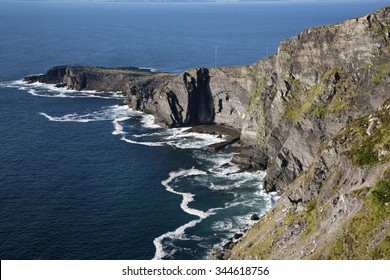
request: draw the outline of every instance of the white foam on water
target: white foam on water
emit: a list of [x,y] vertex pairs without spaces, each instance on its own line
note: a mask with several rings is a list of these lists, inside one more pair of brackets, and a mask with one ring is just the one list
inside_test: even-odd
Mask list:
[[111,133],[114,135],[122,135],[126,134],[123,129],[123,126],[118,122],[122,122],[127,120],[131,118],[129,117],[122,117],[114,119],[113,123],[114,125],[114,131]]
[[227,185],[220,185],[212,183],[210,184],[209,189],[216,191],[227,191],[237,189],[239,189],[241,186],[242,185],[237,182],[235,182],[235,183]]
[[158,237],[153,240],[153,243],[156,249],[155,254],[153,260],[159,260],[169,255],[164,249],[163,241],[164,239],[168,239],[175,240],[182,239],[185,234],[185,230],[193,227],[197,224],[203,220],[202,218],[200,219],[194,220],[187,223],[181,226],[174,231],[171,231],[164,234]]
[[90,98],[113,99],[123,99],[123,94],[120,92],[101,92],[90,90],[84,90],[80,91],[64,88],[66,87],[57,87],[52,84],[47,84],[39,82],[32,83],[28,83],[22,80],[17,80],[15,81],[7,82],[0,84],[0,86],[10,88],[16,88],[22,91],[26,91],[33,96],[51,98]]
[[8,81],[2,82],[0,83],[0,87],[9,88],[13,88],[20,87],[24,85],[27,85],[27,83],[22,80],[17,80],[13,81]]
[[[173,240],[184,239],[185,230],[194,226],[211,215],[215,215],[215,211],[223,209],[224,208],[214,208],[210,209],[206,212],[197,209],[191,208],[187,205],[194,200],[194,195],[190,193],[179,192],[174,190],[170,185],[173,180],[190,176],[207,175],[207,172],[193,168],[190,169],[175,171],[169,173],[169,177],[160,183],[170,192],[182,196],[183,198],[180,206],[183,211],[191,215],[199,217],[199,219],[191,221],[181,226],[174,231],[166,233],[156,238],[155,238],[153,242],[156,248],[155,255],[153,259],[161,259],[169,255],[171,255],[175,252],[167,253],[164,249],[164,239],[170,239],[171,243],[168,245],[172,245]],[[202,240],[203,238],[197,236],[193,236],[192,240]]]
[[190,128],[174,128],[169,130],[170,134],[166,139],[168,142],[168,144],[176,148],[185,149],[200,149],[212,144],[222,142],[225,140],[222,138],[220,138],[216,135],[197,133],[192,132],[188,133],[185,131]]
[[161,146],[159,147],[164,146],[167,145],[163,142],[140,142],[125,138],[127,137],[124,137],[124,136],[120,139],[128,143],[132,144],[148,146],[154,147]]
[[152,115],[150,115],[144,114],[142,119],[141,122],[142,123],[144,128],[149,128],[153,129],[156,128],[160,128],[162,127],[156,124],[155,123],[155,117]]
[[60,117],[54,117],[42,112],[38,113],[43,116],[49,120],[49,121],[58,122],[80,122],[84,123],[89,122],[94,120],[91,119],[79,119],[79,116],[76,114],[70,114]]
[[[158,143],[163,143],[172,147],[182,149],[201,149],[211,144],[217,143],[223,141],[223,139],[217,137],[217,136],[209,134],[192,133],[188,133],[185,131],[191,128],[187,127],[183,128],[172,128],[161,130],[157,132],[148,133],[132,135],[133,140],[135,138],[139,139],[145,137],[157,137],[160,139]],[[154,117],[151,115],[143,115],[142,121],[144,129],[145,128],[153,129],[162,128],[154,123]],[[144,142],[140,142],[128,139],[130,144],[130,142],[135,144]]]
[[[226,174],[238,171],[240,168],[235,164],[231,163],[232,157],[237,153],[213,153],[213,155],[218,155],[216,156],[210,156],[210,154],[207,154],[202,152],[196,153],[196,157],[199,163],[202,164],[207,163],[214,166],[209,170],[213,170],[216,173]],[[228,167],[224,166],[222,166],[226,164],[230,165]]]
[[164,136],[164,133],[162,132],[156,132],[152,133],[138,134],[132,135],[132,137],[137,138],[149,137],[156,136]]
[[231,173],[224,171],[219,171],[215,172],[215,169],[213,173],[216,177],[227,178],[231,180],[238,180],[243,184],[251,180],[256,180],[261,181],[265,178],[266,172],[262,171],[248,172],[249,171],[240,172],[239,170],[235,172]]
[[225,231],[229,230],[229,231],[233,228],[233,224],[231,220],[228,220],[226,219],[222,221],[217,221],[213,223],[211,227],[213,231],[217,231],[217,232],[221,231]]
[[191,202],[194,201],[193,197],[195,196],[194,195],[190,193],[185,193],[176,191],[169,185],[174,179],[179,178],[198,175],[206,175],[207,173],[203,171],[193,168],[188,170],[183,170],[171,172],[169,174],[169,178],[161,182],[163,186],[165,186],[166,190],[170,192],[175,194],[180,195],[184,198],[183,199],[180,205],[183,211],[189,214],[197,216],[203,219],[210,215],[210,214],[203,211],[191,208],[187,205]]
[[114,131],[111,133],[114,135],[121,135],[126,133],[123,130],[123,126],[119,124],[119,121],[115,119],[113,122],[114,126]]
[[83,123],[101,121],[106,121],[118,119],[123,120],[130,118],[132,111],[126,106],[113,105],[113,106],[104,107],[100,110],[85,114],[79,114],[75,113],[71,114],[67,114],[62,116],[52,116],[43,112],[38,113],[51,121],[62,122],[79,122]]
[[138,67],[139,69],[144,70],[150,70],[150,72],[158,72],[158,69],[145,67]]

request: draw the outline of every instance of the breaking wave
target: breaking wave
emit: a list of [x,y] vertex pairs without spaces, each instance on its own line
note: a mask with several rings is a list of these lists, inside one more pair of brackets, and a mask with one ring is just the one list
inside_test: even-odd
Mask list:
[[47,84],[38,82],[32,83],[28,83],[22,80],[15,80],[17,81],[5,82],[0,84],[1,87],[10,88],[14,88],[28,93],[33,96],[49,98],[90,98],[113,99],[123,99],[123,94],[120,92],[102,92],[87,90],[80,91],[68,89],[64,87],[57,87],[52,84]]

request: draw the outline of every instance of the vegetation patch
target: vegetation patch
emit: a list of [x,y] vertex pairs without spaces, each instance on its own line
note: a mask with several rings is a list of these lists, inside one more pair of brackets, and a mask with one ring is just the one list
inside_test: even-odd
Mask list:
[[372,23],[372,29],[377,33],[386,41],[388,40],[388,38],[390,30],[390,26],[385,25],[381,23],[378,19],[374,18],[373,17],[371,21]]
[[303,114],[309,110],[315,98],[319,93],[321,89],[321,85],[317,84],[308,90],[301,85],[299,81],[294,79],[288,81],[291,88],[290,87],[290,92],[288,96],[288,100],[285,106],[285,116],[287,120],[297,122],[301,118]]
[[358,96],[358,92],[355,84],[348,78],[341,78],[341,75],[345,74],[345,70],[337,68],[328,70],[324,75],[322,79],[324,81],[332,77],[338,77],[333,89],[328,89],[329,93],[333,91],[335,93],[325,100],[322,100],[313,104],[310,108],[310,113],[312,116],[324,118],[329,114],[335,114],[336,116],[340,116],[346,111],[351,111],[356,110],[356,106],[353,102],[354,98]]
[[390,172],[388,170],[383,179],[374,186],[373,191],[366,195],[362,209],[353,217],[349,220],[339,236],[332,245],[328,258],[333,259],[390,259],[390,234],[386,226],[390,218]]
[[[287,120],[297,122],[305,113],[309,113],[311,116],[324,118],[329,114],[334,114],[337,116],[341,116],[346,111],[353,111],[357,108],[353,101],[358,95],[357,87],[350,78],[346,77],[346,71],[341,68],[336,68],[332,69],[328,69],[320,78],[320,82],[308,89],[301,85],[298,80],[290,79],[288,81],[290,88],[287,100],[285,104],[285,116]],[[335,84],[330,87],[323,85],[326,84],[331,84],[331,83]]]
[[296,224],[304,224],[305,226],[305,233],[304,237],[308,236],[309,235],[314,232],[315,224],[316,226],[317,216],[317,202],[316,200],[307,201],[304,205],[306,209],[305,211],[294,212],[293,210],[290,210],[287,214],[284,220],[284,224],[288,227],[294,226]]
[[390,117],[387,111],[377,115],[376,114],[377,122],[376,126],[371,133],[367,135],[367,130],[370,125],[374,125],[371,117],[371,123],[368,117],[362,118],[349,127],[348,136],[349,137],[355,136],[350,145],[350,149],[347,154],[353,163],[358,166],[370,167],[382,162],[386,162],[390,160],[390,154],[389,150],[390,144]]
[[266,78],[264,77],[259,77],[256,81],[256,86],[253,92],[252,97],[250,101],[249,108],[250,112],[254,107],[258,100],[261,96],[264,90],[264,89],[266,82]]
[[386,75],[388,75],[390,71],[390,62],[385,62],[387,63],[380,64],[374,67],[375,74],[372,78],[371,81],[375,83],[379,83],[387,81],[386,80]]
[[315,200],[310,200],[312,201],[308,202],[306,206],[307,210],[306,212],[307,216],[306,220],[307,224],[305,231],[305,235],[307,236],[315,232],[315,227],[317,220],[317,201]]

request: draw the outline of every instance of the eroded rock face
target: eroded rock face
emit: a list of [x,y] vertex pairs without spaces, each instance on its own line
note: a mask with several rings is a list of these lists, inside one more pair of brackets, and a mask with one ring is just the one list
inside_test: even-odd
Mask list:
[[37,75],[25,77],[24,80],[30,83],[37,82],[45,83],[50,84],[61,84],[66,73],[67,66],[57,66],[50,69],[43,75]]
[[294,37],[281,43],[276,55],[261,61],[252,67],[252,72],[257,72],[251,91],[253,95],[243,127],[241,139],[248,147],[252,148],[261,155],[267,154],[268,162],[266,185],[269,190],[277,190],[281,192],[316,160],[316,154],[320,145],[358,117],[379,107],[388,96],[389,70],[389,39],[389,8],[385,8],[368,16],[349,20],[339,24],[309,29]]
[[[202,124],[214,124],[225,125],[237,129],[241,129],[249,102],[250,92],[229,76],[232,72],[241,73],[244,68],[237,67],[230,69],[205,69],[207,68],[194,69],[177,76],[170,80],[157,86],[153,86],[150,91],[148,91],[149,85],[138,86],[133,92],[127,93],[127,97],[131,96],[132,98],[129,103],[133,108],[135,103],[144,105],[142,109],[157,115],[159,121],[165,123],[169,126],[183,126]],[[149,104],[153,99],[153,105]],[[153,94],[144,94],[150,92]]]
[[276,55],[268,59],[268,64],[263,61],[258,62],[259,71],[257,93],[252,99],[242,133],[242,139],[258,153],[267,155],[268,159],[266,186],[267,190],[276,190],[283,195],[272,210],[262,218],[258,224],[248,232],[232,250],[230,258],[249,259],[374,259],[389,258],[390,238],[390,155],[389,151],[390,111],[390,8],[388,7],[370,15],[334,25],[310,29],[282,43]]
[[209,69],[203,68],[190,70],[180,75],[165,73],[154,73],[136,68],[114,68],[116,69],[82,66],[62,66],[53,68],[43,75],[26,77],[25,80],[29,82],[40,82],[54,84],[76,90],[96,90],[102,92],[122,92],[125,96],[125,101],[133,110],[140,110],[155,115],[157,122],[164,126],[186,126],[202,124],[216,124],[223,125],[240,130],[244,120],[250,97],[249,86],[240,84],[246,79],[247,67],[237,67],[217,69]]

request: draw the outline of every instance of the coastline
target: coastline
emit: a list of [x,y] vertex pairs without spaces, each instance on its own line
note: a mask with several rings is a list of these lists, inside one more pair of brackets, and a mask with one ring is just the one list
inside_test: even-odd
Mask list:
[[[241,153],[234,161],[244,163],[248,171],[254,169],[267,170],[264,188],[267,192],[275,191],[282,196],[273,208],[235,244],[225,245],[231,252],[228,259],[296,259],[319,258],[387,258],[389,241],[379,228],[390,229],[387,216],[389,203],[386,189],[389,185],[390,152],[388,135],[390,122],[388,118],[390,108],[388,95],[390,64],[390,7],[386,7],[371,14],[336,24],[308,29],[280,44],[277,54],[265,58],[252,65],[238,67],[208,68],[191,69],[179,75],[169,75],[129,73],[126,77],[105,69],[69,66],[59,71],[53,68],[46,73],[49,79],[70,89],[87,90],[93,87],[103,91],[113,90],[112,84],[126,95],[126,102],[132,110],[142,111],[156,117],[156,121],[169,127],[194,127],[192,131],[213,133],[227,139],[209,148],[216,150],[238,141],[237,132],[223,131],[228,126],[240,131]],[[363,224],[359,222],[368,208],[372,217],[377,217],[374,224]],[[362,240],[357,250],[349,250],[355,239]],[[345,232],[347,228],[355,228],[354,233]],[[330,46],[325,53],[322,46]],[[217,123],[221,127],[209,126]]]
[[209,150],[213,150],[217,151],[226,147],[235,144],[236,149],[237,148],[239,147],[239,143],[237,143],[240,139],[240,132],[237,130],[218,125],[209,124],[207,125],[196,125],[185,131],[187,133],[193,132],[197,133],[201,133],[214,135],[218,135],[219,138],[223,139],[223,142],[208,145],[207,147]]

